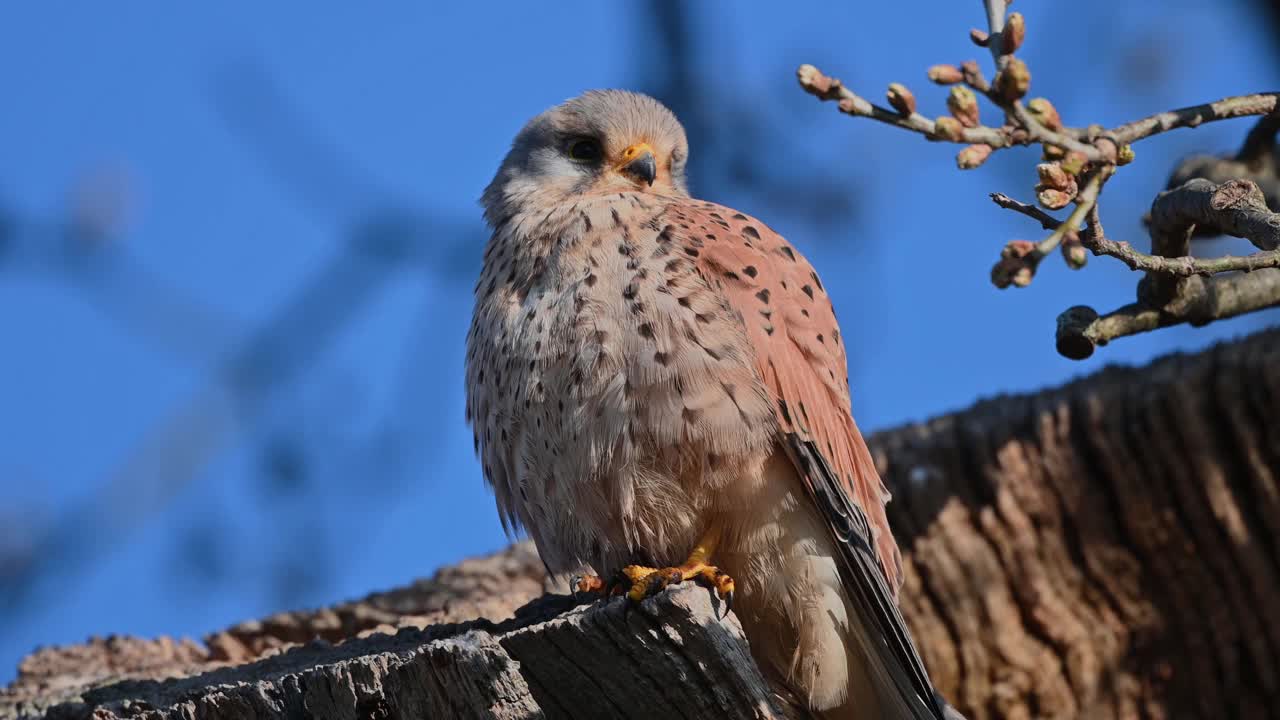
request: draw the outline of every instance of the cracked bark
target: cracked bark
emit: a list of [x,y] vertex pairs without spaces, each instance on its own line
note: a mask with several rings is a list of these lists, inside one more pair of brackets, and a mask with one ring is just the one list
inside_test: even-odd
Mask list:
[[[895,500],[888,508],[906,556],[902,608],[938,688],[970,718],[1271,718],[1280,696],[1280,626],[1269,616],[1280,603],[1280,422],[1280,331],[1272,330],[1192,356],[1171,356],[1142,369],[1111,368],[1061,388],[981,402],[969,410],[875,435],[872,445]],[[464,562],[429,581],[320,611],[287,613],[222,631],[198,643],[116,638],[38,652],[24,663],[19,680],[0,696],[0,718],[45,715],[56,718],[500,717],[801,717],[750,663],[739,628],[700,587],[686,587],[660,597],[627,616],[619,601],[586,607],[556,596],[533,600],[547,587],[540,564],[525,544],[494,557]]]

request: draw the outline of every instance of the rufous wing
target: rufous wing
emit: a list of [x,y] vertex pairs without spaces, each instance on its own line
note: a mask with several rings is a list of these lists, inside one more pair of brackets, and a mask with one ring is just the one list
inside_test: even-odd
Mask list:
[[840,553],[848,596],[863,621],[882,645],[872,650],[876,661],[889,676],[915,718],[944,718],[944,713],[895,601],[902,574],[900,554],[888,525],[884,507],[889,498],[865,442],[852,417],[845,345],[833,308],[821,280],[808,261],[777,233],[749,216],[715,204],[692,200],[672,202],[664,220],[675,228],[706,282],[720,292],[729,305],[741,315],[759,372],[774,403],[780,434],[779,443],[787,452],[812,499],[826,521]]

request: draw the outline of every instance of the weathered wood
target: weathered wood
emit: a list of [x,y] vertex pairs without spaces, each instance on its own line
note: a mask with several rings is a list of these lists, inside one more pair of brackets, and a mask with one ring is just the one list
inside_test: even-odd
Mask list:
[[54,720],[170,720],[236,720],[307,717],[359,720],[367,718],[643,718],[664,717],[783,718],[769,686],[754,664],[736,618],[723,612],[705,589],[689,585],[660,596],[629,612],[624,599],[583,605],[564,595],[532,602],[517,618],[496,625],[487,621],[402,629],[393,634],[375,633],[337,645],[318,639],[246,664],[222,667],[175,679],[118,681],[84,690],[76,700],[50,707],[46,716]]
[[[17,681],[0,693],[0,719],[38,715],[59,704],[80,702],[90,690],[133,680],[156,680],[200,675],[235,666],[262,669],[251,662],[283,653],[296,645],[318,639],[331,644],[378,633],[393,634],[404,629],[434,628],[435,634],[460,633],[480,616],[501,620],[544,592],[543,566],[529,543],[520,543],[497,555],[463,561],[459,565],[442,569],[431,579],[329,608],[280,613],[264,619],[247,622],[206,636],[202,645],[186,640],[176,642],[167,638],[152,640],[118,636],[95,638],[82,645],[41,649],[21,662]],[[306,656],[320,663],[326,652],[318,650]]]
[[[1142,369],[1112,368],[1059,389],[985,401],[964,412],[879,434],[871,442],[895,501],[888,506],[905,555],[903,609],[938,687],[972,720],[1026,718],[1264,718],[1280,705],[1280,625],[1272,618],[1280,603],[1280,333],[1272,330],[1192,356],[1171,356]],[[626,615],[621,601],[582,607],[560,595],[532,600],[548,587],[541,565],[525,543],[498,555],[466,562],[411,587],[318,611],[287,613],[213,634],[202,644],[115,638],[39,652],[23,663],[18,681],[0,695],[0,717],[106,718],[459,717],[773,717],[803,714],[773,691],[749,658],[739,627],[701,587],[681,587]]]

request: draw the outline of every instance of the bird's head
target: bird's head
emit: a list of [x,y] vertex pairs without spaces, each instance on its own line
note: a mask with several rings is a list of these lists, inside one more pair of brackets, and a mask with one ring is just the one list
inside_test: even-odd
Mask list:
[[529,121],[516,137],[494,180],[490,183],[481,200],[490,223],[525,209],[553,206],[582,195],[629,191],[650,192],[663,195],[687,196],[684,172],[688,149],[684,129],[669,109],[649,96],[621,90],[593,90],[546,111]]

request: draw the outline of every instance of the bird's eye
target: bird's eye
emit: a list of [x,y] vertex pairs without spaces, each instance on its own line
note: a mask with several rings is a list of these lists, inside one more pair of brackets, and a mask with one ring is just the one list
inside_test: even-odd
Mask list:
[[600,144],[596,141],[591,139],[578,139],[571,142],[568,149],[568,153],[570,158],[576,161],[583,162],[594,162],[600,159],[602,152]]

